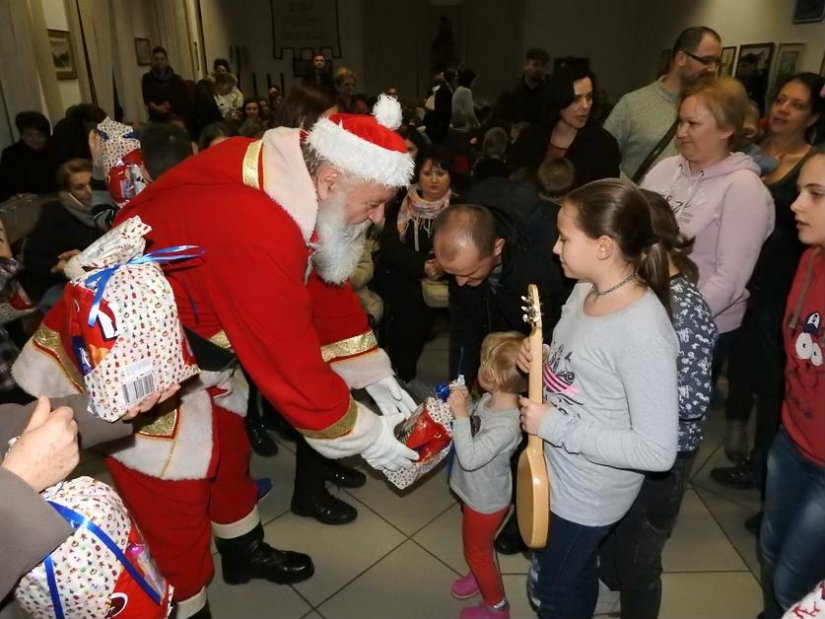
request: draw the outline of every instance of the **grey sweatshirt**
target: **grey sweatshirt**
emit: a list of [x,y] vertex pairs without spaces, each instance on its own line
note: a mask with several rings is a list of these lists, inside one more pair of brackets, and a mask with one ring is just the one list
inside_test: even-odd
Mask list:
[[664,308],[652,291],[622,310],[606,316],[592,317],[585,314],[582,305],[592,285],[581,282],[574,289],[562,310],[562,315],[554,331],[550,354],[544,368],[545,399],[554,408],[543,418],[538,434],[546,441],[545,453],[550,481],[552,512],[568,520],[587,526],[601,526],[615,523],[626,513],[637,495],[643,480],[643,471],[668,471],[676,458],[678,433],[677,338]]
[[510,504],[512,493],[512,479],[510,459],[522,440],[518,408],[498,411],[489,410],[490,394],[485,394],[478,402],[470,418],[453,420],[453,439],[456,457],[450,476],[450,486],[463,502],[476,512],[487,514],[506,508]]
[[[642,88],[626,94],[616,103],[603,127],[616,138],[622,156],[621,173],[631,179],[648,154],[666,133],[676,118],[679,93],[672,93],[664,87],[661,80],[656,81]],[[676,154],[676,149],[673,139],[657,158],[656,162]]]

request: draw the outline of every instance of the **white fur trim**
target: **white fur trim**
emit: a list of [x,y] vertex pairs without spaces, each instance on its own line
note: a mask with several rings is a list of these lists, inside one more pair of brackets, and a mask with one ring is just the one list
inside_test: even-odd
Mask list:
[[214,402],[219,406],[242,417],[246,417],[249,392],[249,385],[238,365],[231,369],[220,372],[214,372],[201,370],[200,379],[205,388],[216,387],[224,392],[214,397]]
[[283,127],[268,130],[263,136],[263,188],[266,194],[287,212],[296,223],[301,231],[304,241],[308,243],[315,229],[318,206],[317,191],[306,167],[300,145],[300,130]]
[[351,431],[345,435],[330,439],[318,439],[305,437],[308,444],[322,455],[328,458],[337,459],[360,454],[373,445],[381,433],[381,426],[380,417],[360,402],[355,401],[357,408],[356,419]]
[[388,355],[383,349],[377,349],[368,353],[340,361],[332,361],[329,366],[342,378],[350,389],[358,389],[363,388],[384,378],[394,375]]
[[111,456],[129,468],[159,479],[172,480],[205,478],[213,452],[212,421],[212,400],[202,385],[193,380],[183,388],[184,393],[181,397],[177,433],[174,439],[136,434],[133,440],[126,440],[112,444],[112,448],[107,451]]
[[207,592],[204,586],[198,593],[191,597],[177,602],[175,604],[176,611],[175,616],[178,619],[186,619],[194,615],[199,611],[206,606],[207,600]]
[[57,360],[47,353],[37,348],[29,338],[12,367],[12,376],[19,387],[35,398],[43,394],[49,397],[61,397],[75,394],[80,392],[61,367]]
[[325,117],[318,120],[307,138],[310,145],[325,159],[340,169],[362,179],[375,182],[390,187],[400,187],[409,183],[413,173],[414,163],[408,154],[386,149],[361,138]]
[[398,101],[394,98],[382,93],[380,94],[374,107],[372,113],[378,123],[394,131],[400,127],[403,119],[401,107]]
[[257,506],[257,504],[249,514],[239,520],[232,523],[223,524],[212,522],[212,529],[215,536],[222,539],[230,539],[239,537],[253,530],[261,521]]

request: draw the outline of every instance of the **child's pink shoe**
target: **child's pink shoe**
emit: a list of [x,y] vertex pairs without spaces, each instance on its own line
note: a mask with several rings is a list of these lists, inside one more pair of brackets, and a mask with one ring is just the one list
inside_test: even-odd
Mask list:
[[458,599],[466,599],[474,596],[479,593],[479,588],[475,578],[471,572],[465,576],[459,578],[454,581],[451,588],[451,595]]
[[460,613],[460,619],[510,619],[509,607],[503,610],[496,610],[487,606],[483,601],[480,605],[464,608]]

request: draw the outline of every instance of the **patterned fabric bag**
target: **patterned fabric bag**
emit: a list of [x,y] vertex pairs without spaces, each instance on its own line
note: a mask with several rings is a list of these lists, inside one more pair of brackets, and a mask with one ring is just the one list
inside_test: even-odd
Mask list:
[[72,527],[73,533],[39,565],[22,578],[15,591],[18,604],[35,619],[98,619],[103,618],[134,619],[163,619],[169,615],[173,590],[156,568],[143,537],[115,491],[108,485],[88,477],[80,477],[51,487],[42,493],[44,497]]

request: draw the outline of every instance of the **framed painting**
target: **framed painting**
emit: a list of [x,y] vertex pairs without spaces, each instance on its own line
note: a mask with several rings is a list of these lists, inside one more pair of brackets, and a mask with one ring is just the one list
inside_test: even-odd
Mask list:
[[774,68],[771,83],[774,88],[788,77],[796,73],[799,69],[804,49],[804,44],[780,44],[778,49],[776,62]]
[[822,21],[825,17],[825,0],[796,0],[792,22],[795,23],[806,23]]
[[134,38],[135,47],[136,61],[139,66],[148,66],[152,64],[152,57],[150,40],[146,38]]
[[48,29],[48,35],[51,52],[55,69],[59,80],[69,80],[77,78],[76,67],[71,40],[70,33],[66,31]]
[[721,55],[721,62],[718,71],[718,75],[723,76],[732,76],[734,67],[737,48],[735,45],[730,47],[723,47]]
[[749,44],[740,46],[734,75],[744,86],[750,99],[756,102],[760,108],[760,112],[764,113],[766,99],[768,91],[769,79],[775,47],[775,43],[760,43],[758,44]]

